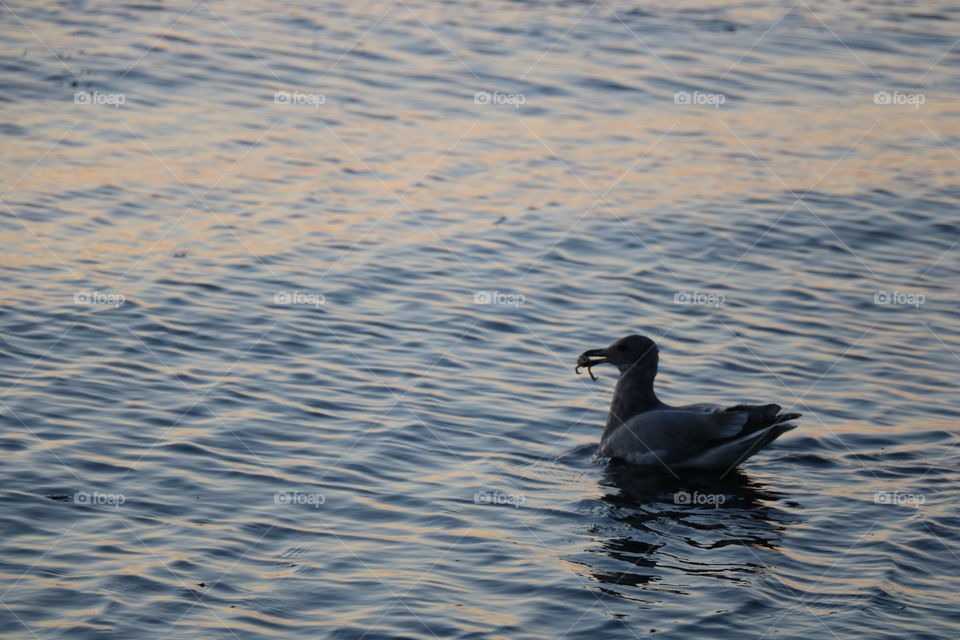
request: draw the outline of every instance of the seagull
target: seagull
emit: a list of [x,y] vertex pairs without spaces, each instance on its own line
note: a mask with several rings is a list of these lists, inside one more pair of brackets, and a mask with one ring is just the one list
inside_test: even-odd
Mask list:
[[658,372],[659,351],[654,341],[645,336],[629,335],[616,341],[606,348],[585,351],[578,358],[575,373],[585,366],[595,381],[591,367],[610,363],[618,368],[619,375],[599,449],[601,455],[645,467],[664,467],[668,470],[727,471],[737,466],[784,433],[797,427],[787,423],[801,416],[797,413],[782,413],[778,404],[724,406],[706,403],[677,406],[667,405],[658,398],[654,390],[654,380]]

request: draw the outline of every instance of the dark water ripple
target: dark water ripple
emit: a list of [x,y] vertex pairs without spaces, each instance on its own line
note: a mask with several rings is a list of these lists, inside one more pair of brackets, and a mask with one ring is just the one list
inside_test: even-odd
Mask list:
[[[47,638],[395,638],[734,637],[953,638],[958,628],[956,375],[960,354],[956,328],[960,186],[956,6],[939,2],[662,5],[462,1],[302,5],[16,3],[5,6],[0,42],[4,296],[0,305],[0,448],[3,452],[0,636]],[[661,339],[663,395],[674,401],[775,401],[804,413],[802,427],[722,481],[653,479],[593,457],[614,375],[601,370],[598,384],[571,373],[574,355],[632,330]],[[876,105],[877,91],[924,97],[923,105]],[[723,295],[720,305],[677,304],[680,292]],[[674,103],[681,92],[725,98],[722,106]],[[477,92],[497,92],[524,104],[476,104]],[[722,504],[681,504],[678,495],[722,496]],[[77,104],[76,92],[124,103]],[[300,94],[302,104],[276,104],[276,93]],[[476,304],[484,291],[500,304]]]

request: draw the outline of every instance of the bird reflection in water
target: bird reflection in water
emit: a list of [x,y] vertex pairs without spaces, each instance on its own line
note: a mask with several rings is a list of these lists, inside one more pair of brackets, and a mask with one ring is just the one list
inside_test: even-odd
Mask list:
[[770,551],[777,551],[790,519],[790,515],[775,503],[785,498],[785,494],[768,489],[737,468],[719,481],[715,476],[655,476],[614,460],[605,469],[601,483],[608,522],[594,527],[592,537],[600,545],[587,550],[572,563],[585,576],[602,584],[601,591],[621,598],[649,603],[653,602],[630,588],[687,595],[691,595],[685,588],[692,576],[706,576],[730,583],[743,583],[751,574],[764,574]]

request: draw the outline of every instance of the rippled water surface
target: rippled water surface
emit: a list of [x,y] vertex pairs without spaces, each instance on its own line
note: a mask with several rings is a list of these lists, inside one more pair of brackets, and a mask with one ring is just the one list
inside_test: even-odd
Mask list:
[[[14,638],[633,638],[955,638],[960,636],[957,418],[960,161],[960,9],[951,2],[503,2],[406,0],[362,3],[94,2],[7,2],[0,9],[0,224],[3,240],[0,469],[0,636]],[[669,402],[775,402],[804,413],[798,428],[716,484],[697,478],[653,479],[595,457],[615,374],[598,367],[599,382],[572,373],[576,354],[636,331],[661,344],[661,395]]]

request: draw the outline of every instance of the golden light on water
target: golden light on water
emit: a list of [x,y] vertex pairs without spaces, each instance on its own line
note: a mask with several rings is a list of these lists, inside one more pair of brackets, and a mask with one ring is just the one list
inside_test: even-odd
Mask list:
[[[3,225],[0,444],[5,462],[0,627],[25,636],[264,637],[559,638],[701,633],[713,637],[917,635],[916,617],[931,637],[951,637],[956,476],[955,389],[958,154],[953,9],[930,3],[741,4],[728,0],[678,4],[405,2],[357,5],[6,6],[0,221]],[[662,347],[657,390],[667,403],[773,403],[801,415],[796,428],[720,478],[648,473],[596,455],[618,373],[607,366],[596,381],[573,372],[577,354],[633,332],[649,335]]]

